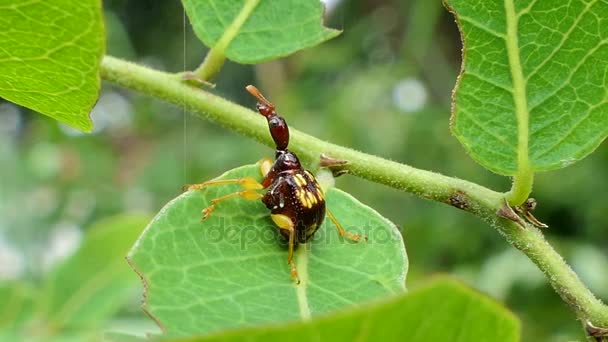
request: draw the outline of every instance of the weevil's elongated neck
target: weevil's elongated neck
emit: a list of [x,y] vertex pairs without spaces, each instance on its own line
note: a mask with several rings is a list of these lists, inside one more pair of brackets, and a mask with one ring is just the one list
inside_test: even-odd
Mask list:
[[268,123],[270,133],[274,141],[276,146],[276,150],[284,151],[287,149],[289,142],[289,129],[286,120],[274,112],[267,116],[266,116]]

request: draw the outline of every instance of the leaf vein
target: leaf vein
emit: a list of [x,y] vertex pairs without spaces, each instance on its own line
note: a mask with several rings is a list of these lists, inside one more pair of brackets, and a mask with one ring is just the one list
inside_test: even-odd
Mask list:
[[536,67],[532,70],[526,78],[526,83],[533,76],[553,58],[561,49],[569,38],[572,33],[584,16],[586,14],[587,14],[590,8],[597,3],[597,0],[591,0],[587,5],[581,12],[575,20],[571,26],[564,34],[560,41],[546,58]]
[[503,33],[501,33],[490,28],[484,24],[479,22],[472,18],[460,15],[458,15],[458,18],[462,21],[466,22],[481,30],[494,36],[500,38],[504,40],[506,39],[506,35]]

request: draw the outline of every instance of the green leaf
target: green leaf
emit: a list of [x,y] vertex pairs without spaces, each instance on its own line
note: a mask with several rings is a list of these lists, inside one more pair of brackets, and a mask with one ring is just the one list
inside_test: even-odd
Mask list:
[[[355,243],[339,237],[333,224],[327,218],[310,243],[298,247],[295,258],[301,282],[298,286],[291,278],[287,258],[287,246],[269,217],[269,212],[260,200],[253,201],[237,198],[220,204],[208,219],[201,221],[201,209],[207,207],[212,199],[240,190],[238,186],[212,186],[204,190],[186,192],[166,205],[147,228],[129,254],[129,260],[145,282],[146,294],[145,308],[160,324],[169,335],[185,336],[210,332],[231,327],[306,318],[357,304],[370,299],[403,291],[407,264],[407,260],[401,235],[395,226],[376,212],[342,191],[331,189],[327,194],[327,206],[348,231],[368,236],[369,242]],[[249,165],[229,171],[219,178],[226,179],[250,176],[261,179],[258,165]]]
[[454,96],[452,131],[475,160],[489,169],[500,174],[515,175],[518,170],[543,171],[562,168],[590,154],[608,135],[608,79],[605,66],[608,61],[608,2],[599,0],[562,2],[558,7],[555,2],[527,0],[523,1],[447,0],[454,12],[462,34],[464,47],[462,72]]
[[151,341],[151,339],[140,336],[136,336],[127,334],[125,333],[109,332],[104,334],[104,341],[107,342],[147,342]]
[[145,215],[120,215],[100,221],[88,230],[85,240],[77,252],[51,272],[48,276],[38,299],[41,304],[39,309],[40,321],[45,322],[47,331],[54,333],[59,329],[66,327],[75,328],[92,328],[101,324],[123,306],[126,299],[132,294],[139,281],[130,269],[124,258],[130,247],[149,221],[149,217]]
[[236,330],[207,337],[179,339],[171,342],[236,341],[284,341],[287,336],[289,341],[405,341],[412,342],[443,341],[458,342],[481,341],[495,341],[508,342],[519,341],[520,331],[520,321],[510,312],[496,302],[458,282],[447,278],[438,278],[426,286],[403,295],[362,307],[315,319],[310,322],[297,322],[280,326],[267,326]]
[[0,0],[0,87],[0,97],[34,110],[84,131],[91,131],[92,125],[89,114],[98,97],[100,82],[98,71],[105,44],[100,0],[42,0],[26,1]]
[[8,282],[6,283],[0,283],[0,312],[0,331],[6,331],[14,329],[25,322],[31,315],[33,300],[32,299],[33,291],[28,285],[18,282]]
[[280,1],[262,0],[238,0],[229,1],[207,0],[181,0],[196,34],[203,43],[211,48],[221,48],[229,59],[241,63],[257,63],[289,55],[299,50],[316,45],[337,36],[341,31],[326,28],[322,25],[323,7],[319,0],[284,0]]

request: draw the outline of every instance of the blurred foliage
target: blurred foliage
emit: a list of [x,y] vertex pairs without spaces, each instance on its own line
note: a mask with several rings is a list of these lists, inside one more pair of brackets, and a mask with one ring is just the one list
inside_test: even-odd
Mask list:
[[[0,335],[0,340],[57,341],[80,340],[100,340],[110,320],[125,307],[125,302],[136,293],[140,282],[138,278],[125,263],[124,256],[144,227],[151,220],[151,215],[136,215],[131,214],[115,216],[101,220],[90,228],[79,247],[75,247],[74,253],[57,262],[57,255],[47,254],[56,259],[56,265],[49,266],[49,273],[39,285],[27,280],[6,282],[0,286]],[[158,331],[150,322],[144,331],[130,326],[131,334],[143,334],[147,331]],[[64,249],[69,240],[63,238]],[[149,321],[138,318],[144,325]]]
[[[96,129],[88,136],[10,103],[0,103],[0,257],[11,262],[0,263],[0,274],[6,279],[41,281],[53,264],[73,251],[79,233],[96,220],[116,213],[155,212],[180,192],[181,185],[208,179],[224,171],[272,155],[274,151],[164,103],[107,85],[92,115]],[[440,1],[343,1],[328,8],[327,26],[345,31],[338,38],[290,57],[252,67],[227,62],[217,79],[215,92],[247,107],[254,103],[243,87],[254,82],[274,101],[290,125],[321,138],[422,168],[470,180],[500,191],[508,189],[510,181],[478,166],[448,131],[450,93],[460,66],[460,39],[452,16],[441,8]],[[531,263],[512,248],[491,228],[458,210],[344,175],[336,185],[369,205],[401,227],[410,259],[409,288],[435,272],[447,272],[459,275],[470,284],[502,300],[521,317],[524,341],[560,341],[584,338],[578,322]],[[608,220],[605,215],[608,198],[608,150],[605,143],[589,158],[565,169],[537,175],[534,196],[540,204],[535,214],[551,227],[545,233],[583,279],[603,299],[608,300],[608,282],[600,270],[605,270],[608,252]],[[205,49],[192,32],[178,1],[104,1],[108,35],[108,54],[171,71],[193,70],[203,60]],[[135,292],[111,323],[117,332],[145,322],[139,306],[140,294]],[[411,94],[416,94],[419,105],[412,110]]]

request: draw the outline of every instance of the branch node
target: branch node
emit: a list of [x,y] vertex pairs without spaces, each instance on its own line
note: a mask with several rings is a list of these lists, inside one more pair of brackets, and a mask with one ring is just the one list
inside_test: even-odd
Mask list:
[[191,85],[198,87],[206,86],[212,89],[216,87],[216,84],[214,83],[209,82],[199,77],[194,73],[189,71],[180,74],[181,78],[181,80]]
[[605,339],[604,338],[608,337],[608,328],[600,327],[598,327],[594,325],[589,321],[587,321],[585,325],[585,329],[588,336],[592,337],[598,342],[604,341]]
[[343,168],[350,163],[346,160],[338,159],[330,156],[324,153],[321,153],[320,158],[320,167],[329,169],[332,173],[334,177],[338,177],[345,174],[349,173],[350,170]]
[[521,215],[530,223],[535,226],[539,228],[548,228],[548,225],[541,222],[531,213],[537,206],[537,201],[533,198],[528,198],[524,204],[520,206],[514,207],[515,211],[520,215]]
[[525,222],[513,209],[509,204],[507,200],[505,199],[503,204],[498,210],[496,214],[501,217],[508,219],[518,224],[520,227],[525,228],[526,226]]

